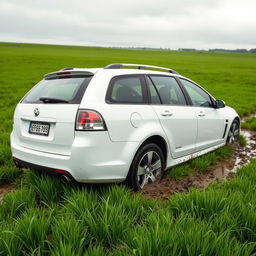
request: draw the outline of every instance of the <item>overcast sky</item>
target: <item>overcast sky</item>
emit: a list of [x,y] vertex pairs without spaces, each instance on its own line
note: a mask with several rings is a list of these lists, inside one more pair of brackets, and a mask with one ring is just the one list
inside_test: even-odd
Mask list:
[[217,48],[256,48],[256,0],[153,0],[90,0],[0,0],[0,41],[17,42],[28,42],[58,44],[85,45],[135,47],[161,47],[174,49],[181,48],[196,48],[200,49]]

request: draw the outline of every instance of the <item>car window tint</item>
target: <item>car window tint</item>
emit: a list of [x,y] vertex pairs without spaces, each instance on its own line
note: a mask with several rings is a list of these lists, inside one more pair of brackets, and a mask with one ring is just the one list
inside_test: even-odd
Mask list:
[[161,100],[163,104],[174,105],[186,105],[186,102],[183,94],[175,78],[166,76],[150,76],[153,82],[156,87],[161,98]]
[[143,93],[142,86],[140,78],[136,77],[120,77],[115,79],[112,85],[112,89],[110,95],[111,101],[123,103],[142,103],[143,101]]
[[189,95],[193,105],[197,106],[208,107],[212,107],[212,103],[209,95],[203,90],[199,87],[192,83],[184,79],[181,79],[182,82],[186,90]]
[[149,77],[147,77],[147,83],[149,88],[151,101],[151,104],[161,104],[161,102],[158,94],[156,89],[154,85]]

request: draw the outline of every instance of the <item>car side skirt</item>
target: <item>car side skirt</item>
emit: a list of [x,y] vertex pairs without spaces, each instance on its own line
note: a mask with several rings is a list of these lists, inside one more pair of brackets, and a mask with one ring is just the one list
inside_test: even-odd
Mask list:
[[182,163],[186,162],[199,156],[206,154],[219,148],[225,145],[226,143],[224,142],[220,144],[214,146],[197,152],[180,158],[176,159],[170,159],[170,160],[166,169],[168,169],[170,167],[181,164]]

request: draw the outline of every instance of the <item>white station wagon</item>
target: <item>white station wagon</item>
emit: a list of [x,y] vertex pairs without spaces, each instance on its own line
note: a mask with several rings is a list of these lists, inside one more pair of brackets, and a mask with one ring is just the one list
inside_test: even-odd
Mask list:
[[103,68],[65,68],[57,72],[46,74],[43,80],[28,92],[17,106],[14,115],[14,124],[11,136],[11,146],[14,162],[20,168],[26,168],[58,174],[65,180],[73,179],[79,182],[90,183],[110,183],[126,181],[129,186],[135,190],[141,189],[147,184],[155,181],[160,175],[166,169],[213,150],[238,139],[240,128],[240,119],[235,110],[225,105],[223,101],[217,100],[197,84],[189,79],[180,75],[172,69],[146,65],[128,64],[111,64]]

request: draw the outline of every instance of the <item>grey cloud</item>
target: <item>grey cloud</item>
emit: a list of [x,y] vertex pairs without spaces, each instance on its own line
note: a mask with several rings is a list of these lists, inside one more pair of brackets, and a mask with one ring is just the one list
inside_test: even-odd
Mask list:
[[22,2],[17,0],[3,0],[0,4],[0,23],[5,25],[0,27],[0,41],[19,41],[66,44],[91,45],[116,46],[140,46],[176,48],[183,47],[205,48],[218,47],[250,48],[256,44],[256,30],[254,25],[256,20],[253,11],[256,5],[252,0],[247,0],[247,6],[240,0],[235,4],[230,0],[215,1],[205,0],[181,1],[175,0],[169,1],[165,0],[151,1],[153,0],[129,1],[103,0],[87,1],[78,0],[72,1],[61,0],[51,1],[27,0]]

